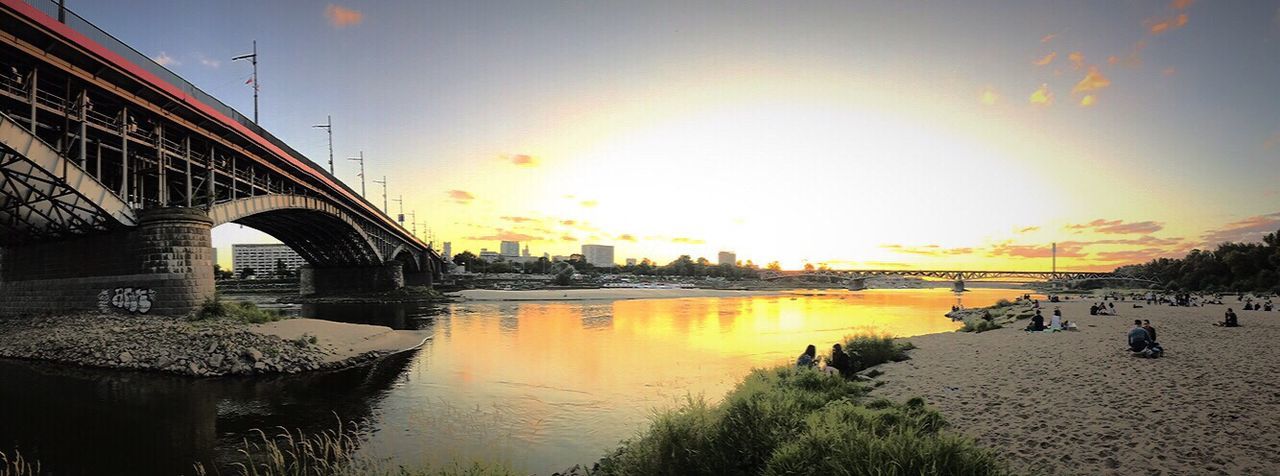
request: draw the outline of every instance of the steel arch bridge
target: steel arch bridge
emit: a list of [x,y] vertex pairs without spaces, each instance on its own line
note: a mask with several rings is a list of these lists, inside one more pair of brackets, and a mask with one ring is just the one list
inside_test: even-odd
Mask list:
[[[344,268],[401,263],[406,271],[441,272],[444,260],[436,250],[325,170],[235,110],[52,0],[0,0],[0,246],[6,255],[21,254],[23,249],[60,242],[86,240],[140,228],[144,215],[163,210],[181,209],[201,213],[214,225],[237,222],[260,230],[284,242],[316,268]],[[0,275],[0,282],[26,279],[12,272]],[[55,277],[73,278],[69,271]]]

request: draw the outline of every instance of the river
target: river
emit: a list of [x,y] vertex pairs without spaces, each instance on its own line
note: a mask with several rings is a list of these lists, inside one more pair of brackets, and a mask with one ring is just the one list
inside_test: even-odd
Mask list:
[[825,353],[844,336],[868,331],[904,337],[955,330],[958,325],[941,315],[953,305],[982,306],[1026,292],[1014,289],[973,289],[960,297],[946,289],[798,291],[766,296],[563,302],[467,302],[433,305],[285,305],[288,314],[432,331],[435,337],[422,349],[359,368],[308,375],[197,380],[135,372],[99,370],[0,359],[0,450],[19,449],[56,474],[191,474],[193,461],[225,468],[254,428],[289,428],[315,433],[336,427],[337,419],[362,421],[360,453],[388,464],[413,467],[479,460],[506,464],[518,471],[546,474],[580,463],[591,463],[645,426],[654,409],[674,406],[695,395],[716,401],[753,367],[788,364],[810,343]]

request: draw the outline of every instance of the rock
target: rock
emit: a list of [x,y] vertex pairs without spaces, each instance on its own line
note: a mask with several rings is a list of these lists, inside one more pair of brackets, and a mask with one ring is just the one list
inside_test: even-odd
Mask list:
[[200,367],[197,363],[193,362],[189,362],[187,369],[191,375],[199,375]]
[[118,354],[117,360],[122,363],[127,364],[133,361],[133,357],[131,353],[127,351]]
[[261,352],[255,348],[249,348],[244,352],[244,356],[251,362],[259,362],[263,357]]
[[261,371],[266,370],[267,367],[265,362],[261,361],[257,361],[253,366],[253,369],[256,370]]
[[157,361],[155,367],[159,369],[167,369],[174,362],[167,355],[165,356],[161,356]]
[[209,357],[207,361],[208,365],[212,368],[220,368],[225,356],[221,354],[214,354]]

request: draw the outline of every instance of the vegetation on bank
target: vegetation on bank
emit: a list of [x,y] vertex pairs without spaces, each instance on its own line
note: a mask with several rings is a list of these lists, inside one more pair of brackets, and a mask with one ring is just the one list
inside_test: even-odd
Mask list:
[[38,461],[31,461],[24,458],[20,452],[15,450],[11,456],[0,450],[0,476],[36,476],[41,474],[41,468]]
[[192,320],[225,319],[229,319],[244,323],[254,324],[278,321],[283,318],[282,314],[274,310],[263,309],[250,302],[231,302],[222,300],[220,296],[216,295],[205,300],[192,316]]
[[1245,291],[1280,292],[1280,232],[1266,234],[1261,243],[1246,243],[1224,242],[1211,251],[1193,250],[1183,258],[1159,258],[1144,264],[1124,266],[1116,269],[1116,273],[1151,278],[1161,283],[1166,289],[1194,292],[1240,292]]
[[[993,305],[985,308],[972,309],[964,314],[963,325],[956,331],[978,333],[1002,328],[1007,324],[1023,319],[1028,319],[1034,315],[1034,310],[1027,304],[1022,304],[1006,299],[1001,299]],[[982,317],[982,311],[990,313],[992,318],[988,320]]]

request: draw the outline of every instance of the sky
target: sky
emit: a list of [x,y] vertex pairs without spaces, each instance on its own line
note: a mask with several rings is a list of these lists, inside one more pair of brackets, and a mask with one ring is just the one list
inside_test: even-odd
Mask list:
[[[327,135],[313,126],[332,114],[337,175],[359,191],[358,164],[343,159],[365,153],[369,201],[382,205],[382,187],[370,181],[386,176],[392,214],[414,211],[420,235],[460,250],[498,249],[500,239],[521,240],[534,254],[569,255],[587,243],[615,245],[617,260],[649,258],[663,264],[683,254],[711,258],[724,249],[762,266],[776,259],[786,268],[825,264],[834,268],[1047,270],[1051,243],[1057,243],[1058,269],[1103,270],[1231,241],[1257,241],[1280,224],[1280,2],[1145,1],[649,1],[440,1],[314,2],[70,1],[68,7],[243,113],[251,114],[250,64],[228,61],[258,41],[262,126],[320,164],[328,161]],[[223,225],[213,237],[226,267],[232,242],[270,242],[270,237],[238,225]]]

